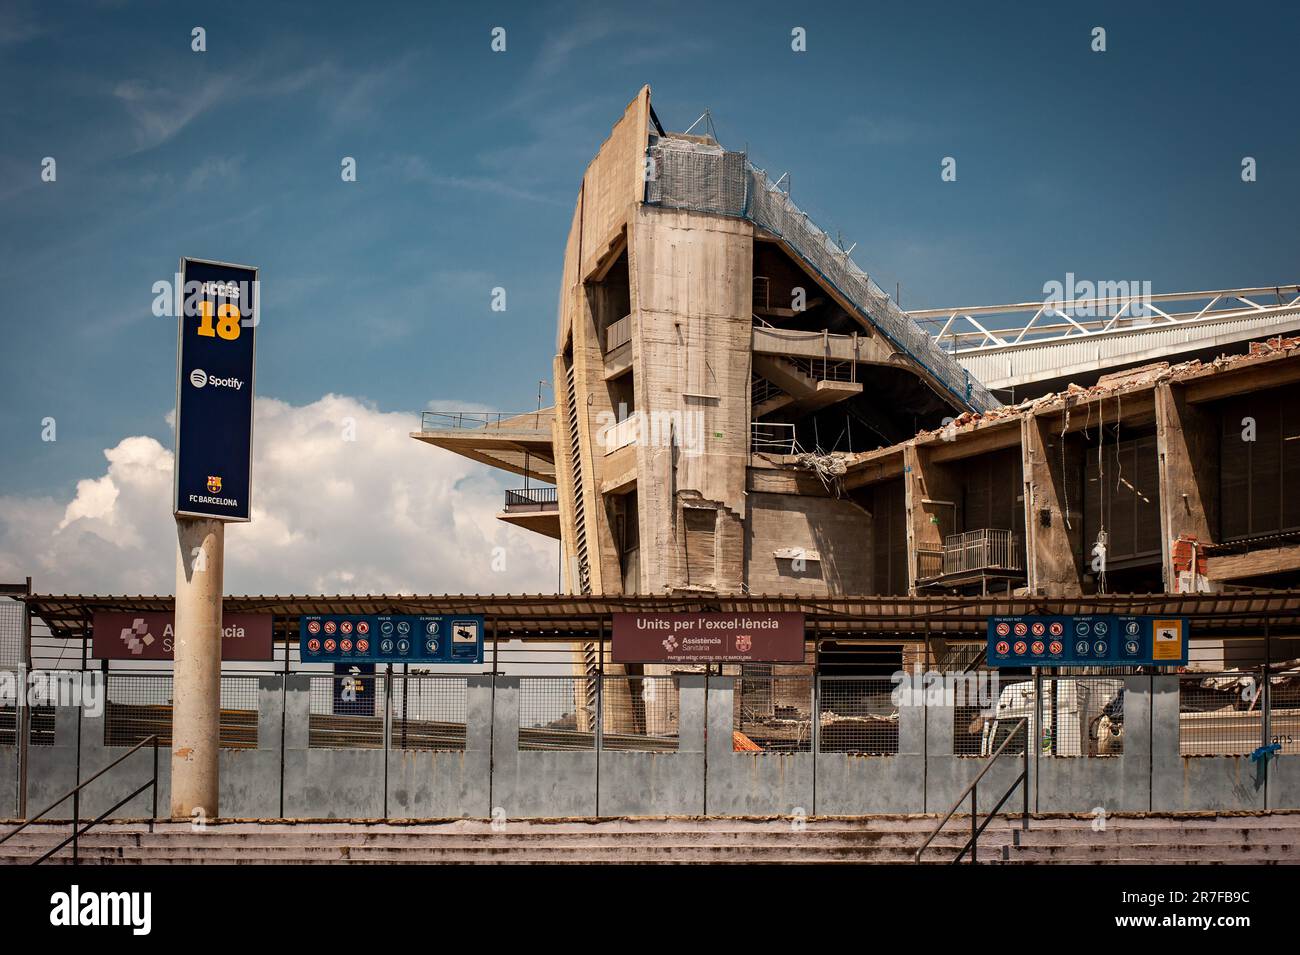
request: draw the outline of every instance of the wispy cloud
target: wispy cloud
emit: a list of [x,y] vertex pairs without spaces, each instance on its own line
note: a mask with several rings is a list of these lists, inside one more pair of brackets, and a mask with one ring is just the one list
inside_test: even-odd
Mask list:
[[443,173],[435,169],[423,157],[411,155],[399,156],[396,162],[396,170],[406,181],[426,185],[437,190],[467,190],[548,205],[564,206],[565,202],[558,196],[531,188],[521,180],[516,182],[503,177]]
[[183,89],[133,80],[119,82],[113,91],[113,96],[120,101],[135,124],[136,152],[152,149],[172,139],[196,118],[222,101],[233,89],[234,83],[228,76],[205,79],[195,88]]

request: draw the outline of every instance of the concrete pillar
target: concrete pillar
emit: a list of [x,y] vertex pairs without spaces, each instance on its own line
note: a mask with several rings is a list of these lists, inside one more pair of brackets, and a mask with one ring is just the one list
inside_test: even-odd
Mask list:
[[916,595],[922,572],[918,550],[942,551],[945,536],[956,532],[957,510],[960,503],[961,485],[949,469],[931,461],[932,450],[909,443],[904,446],[905,473],[904,478],[908,554],[909,593]]
[[177,518],[177,541],[172,748],[171,817],[188,818],[199,809],[209,818],[218,817],[220,685],[224,540],[224,522],[209,519]]
[[1021,445],[1024,494],[1028,585],[1032,593],[1052,597],[1069,597],[1082,595],[1082,575],[1078,556],[1083,532],[1081,462],[1075,453],[1062,460],[1062,436],[1050,430],[1053,425],[1027,413],[1022,419]]
[[[1157,385],[1155,391],[1163,574],[1166,592],[1218,591],[1221,585],[1194,573],[1199,553],[1193,554],[1190,544],[1179,547],[1183,554],[1175,555],[1175,543],[1180,537],[1194,538],[1199,546],[1215,542],[1218,523],[1218,471],[1219,467],[1218,422],[1211,414],[1187,402],[1184,386],[1164,382]],[[1173,566],[1175,557],[1180,556],[1181,573]]]

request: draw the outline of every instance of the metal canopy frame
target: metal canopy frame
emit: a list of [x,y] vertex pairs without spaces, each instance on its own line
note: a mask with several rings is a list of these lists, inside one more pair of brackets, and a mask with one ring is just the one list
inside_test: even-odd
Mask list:
[[[908,313],[920,326],[929,328],[937,344],[948,353],[960,355],[1111,334],[1131,333],[1250,317],[1266,317],[1300,309],[1300,285],[1215,290],[1086,298],[1065,302],[1056,299],[1003,305],[915,310]],[[1154,303],[1193,303],[1205,301],[1204,306],[1171,312]],[[1253,299],[1273,294],[1277,304],[1263,306]],[[1078,315],[1099,310],[1104,313],[1093,318]],[[1028,321],[1013,317],[1030,313]],[[1042,323],[1054,318],[1060,321]]]

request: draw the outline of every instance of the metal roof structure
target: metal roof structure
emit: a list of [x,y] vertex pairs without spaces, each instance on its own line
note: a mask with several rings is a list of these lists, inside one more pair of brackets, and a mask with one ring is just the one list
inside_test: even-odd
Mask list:
[[972,307],[915,310],[908,313],[919,324],[932,330],[936,343],[989,389],[1009,389],[1044,380],[1068,379],[1120,367],[1239,346],[1248,341],[1300,331],[1300,285],[1156,294],[1135,294]]
[[[472,613],[487,615],[491,632],[534,640],[572,641],[575,634],[602,633],[610,614],[622,612],[802,612],[809,630],[818,634],[898,639],[899,633],[981,639],[989,616],[1029,614],[1135,614],[1192,618],[1195,638],[1259,636],[1266,625],[1273,635],[1300,634],[1300,593],[1288,590],[1214,594],[1097,595],[1071,598],[922,596],[804,597],[792,595],[672,596],[480,595],[350,595],[226,596],[223,608],[229,612],[275,614],[277,638],[295,637],[300,614]],[[88,637],[95,611],[172,612],[172,596],[31,595],[25,601],[55,636],[76,639]]]

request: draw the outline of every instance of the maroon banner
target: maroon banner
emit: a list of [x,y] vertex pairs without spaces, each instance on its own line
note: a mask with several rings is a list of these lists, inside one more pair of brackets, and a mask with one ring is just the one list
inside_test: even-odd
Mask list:
[[[102,659],[174,660],[174,615],[170,613],[147,612],[135,613],[111,612],[95,612],[93,620],[93,658]],[[222,660],[262,661],[274,659],[271,614],[228,613],[223,615]]]
[[804,614],[794,612],[758,613],[683,612],[679,613],[613,613],[612,657],[618,663],[804,662]]

